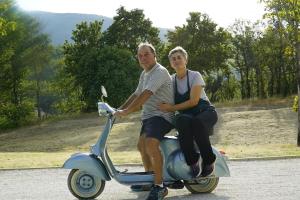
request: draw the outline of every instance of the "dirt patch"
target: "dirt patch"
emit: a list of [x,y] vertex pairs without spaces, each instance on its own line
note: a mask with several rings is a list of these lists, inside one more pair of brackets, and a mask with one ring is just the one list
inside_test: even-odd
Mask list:
[[216,126],[215,130],[216,134],[212,138],[213,143],[228,145],[247,145],[270,144],[296,144],[297,138],[297,113],[293,112],[290,108],[278,108],[280,109],[257,110],[245,111],[241,111],[219,110],[219,120]]

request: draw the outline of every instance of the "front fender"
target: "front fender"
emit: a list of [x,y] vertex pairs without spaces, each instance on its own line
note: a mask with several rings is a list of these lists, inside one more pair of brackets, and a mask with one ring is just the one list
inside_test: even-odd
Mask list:
[[91,173],[95,175],[95,176],[99,176],[102,179],[107,181],[111,179],[103,163],[98,159],[88,154],[82,153],[76,153],[78,154],[74,154],[67,160],[66,160],[63,166],[63,168],[68,169],[78,169],[86,171]]

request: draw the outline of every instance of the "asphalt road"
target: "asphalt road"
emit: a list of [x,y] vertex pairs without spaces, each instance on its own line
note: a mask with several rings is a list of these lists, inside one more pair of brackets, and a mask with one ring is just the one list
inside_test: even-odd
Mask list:
[[[176,190],[169,190],[169,195],[164,199],[173,200],[192,200],[196,199],[205,200],[300,200],[300,159],[284,159],[282,160],[246,161],[232,161],[228,163],[231,171],[231,177],[221,178],[218,186],[213,192],[209,194],[191,195],[186,189]],[[68,190],[66,182],[69,170],[59,169],[37,169],[33,170],[0,170],[0,200],[75,200]],[[105,200],[114,200],[145,199],[147,192],[138,193],[134,193],[130,191],[129,187],[121,185],[114,181],[109,181],[106,185],[103,193],[97,198]],[[137,170],[140,167],[119,167],[129,169],[129,171]]]

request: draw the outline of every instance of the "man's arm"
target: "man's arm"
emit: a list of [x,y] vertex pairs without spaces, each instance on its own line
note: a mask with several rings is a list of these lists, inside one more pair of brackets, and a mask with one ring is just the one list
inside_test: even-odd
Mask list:
[[120,111],[118,111],[117,115],[125,116],[133,112],[140,110],[142,106],[150,97],[153,93],[152,91],[148,90],[144,90],[141,94],[134,99],[126,108]]
[[138,97],[135,93],[132,93],[129,97],[125,102],[124,104],[119,107],[120,110],[125,109]]
[[125,102],[124,104],[119,107],[120,110],[127,109],[127,108],[139,95],[136,94],[141,94],[142,90],[142,83],[143,77],[142,79],[143,75],[143,71],[140,76],[138,85],[135,91],[136,92],[133,92]]

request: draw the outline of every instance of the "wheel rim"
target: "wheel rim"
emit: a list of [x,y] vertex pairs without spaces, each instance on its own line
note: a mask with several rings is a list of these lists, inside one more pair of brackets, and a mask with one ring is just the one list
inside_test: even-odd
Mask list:
[[94,184],[94,180],[93,177],[87,174],[83,174],[85,175],[79,177],[79,182],[78,180],[79,187],[80,187],[86,190],[92,188]]
[[70,180],[70,186],[73,193],[82,198],[90,198],[96,196],[102,188],[102,183],[101,179],[88,173],[88,172],[77,170],[73,175]]

